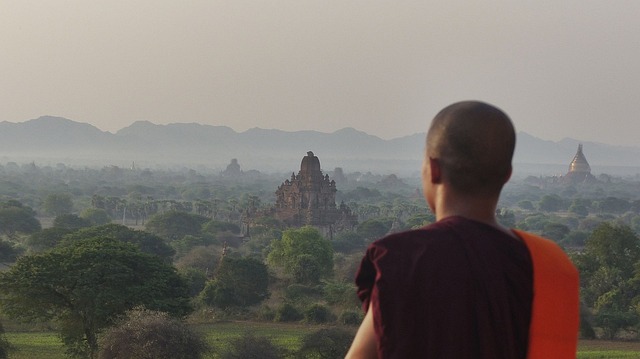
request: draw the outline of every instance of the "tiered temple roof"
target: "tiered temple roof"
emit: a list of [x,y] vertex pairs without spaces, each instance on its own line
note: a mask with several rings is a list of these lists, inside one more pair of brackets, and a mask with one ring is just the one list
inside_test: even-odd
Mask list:
[[328,175],[323,175],[318,158],[310,150],[302,160],[298,174],[292,173],[291,178],[286,180],[278,187],[276,194],[275,217],[288,225],[299,226],[304,225],[350,227],[356,224],[356,216],[352,214],[350,208],[343,203],[337,206],[335,200],[337,190],[335,181],[330,179]]

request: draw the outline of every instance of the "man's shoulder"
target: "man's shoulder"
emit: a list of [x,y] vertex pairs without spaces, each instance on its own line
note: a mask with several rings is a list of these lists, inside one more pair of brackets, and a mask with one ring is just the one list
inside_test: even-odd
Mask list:
[[570,259],[558,244],[553,241],[535,234],[530,233],[518,230],[513,231],[523,240],[531,255],[535,264],[547,266],[553,264],[551,272],[559,270],[565,272],[570,273],[577,276],[577,271]]
[[413,229],[389,234],[373,242],[371,246],[383,248],[403,246],[404,247],[410,247],[418,245],[433,245],[445,239],[449,236],[450,229],[438,222],[428,225],[417,229]]

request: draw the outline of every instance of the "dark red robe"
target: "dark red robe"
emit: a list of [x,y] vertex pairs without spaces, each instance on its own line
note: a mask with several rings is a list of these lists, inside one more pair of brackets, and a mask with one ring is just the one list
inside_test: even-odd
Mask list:
[[449,217],[422,229],[390,235],[371,244],[362,261],[356,280],[359,296],[366,311],[372,302],[375,330],[378,341],[378,353],[381,358],[478,359],[526,358],[527,354],[533,295],[533,275],[532,260],[525,243],[489,225],[459,217]]

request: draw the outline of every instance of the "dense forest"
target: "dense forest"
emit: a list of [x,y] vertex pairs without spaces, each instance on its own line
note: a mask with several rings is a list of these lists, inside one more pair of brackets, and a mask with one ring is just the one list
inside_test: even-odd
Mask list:
[[[326,238],[314,227],[289,228],[274,218],[262,217],[257,221],[247,221],[247,212],[273,207],[276,187],[291,174],[268,174],[250,170],[233,176],[188,168],[158,170],[114,167],[77,168],[59,164],[54,167],[12,163],[0,164],[0,302],[3,322],[55,323],[70,356],[98,358],[108,347],[122,337],[133,338],[124,330],[145,321],[155,323],[188,338],[193,351],[206,350],[206,346],[185,327],[185,323],[234,320],[328,324],[337,331],[321,334],[343,338],[332,342],[347,345],[362,316],[352,280],[367,243],[388,233],[420,227],[434,220],[421,195],[420,179],[368,173],[327,172],[337,183],[337,202],[345,202],[358,217],[357,227]],[[553,177],[514,178],[505,188],[496,214],[504,225],[537,233],[556,241],[569,253],[581,272],[582,338],[637,339],[640,316],[640,188],[639,179],[602,175],[593,183],[566,184]],[[0,359],[7,343],[0,335]],[[327,345],[308,346],[309,354]],[[249,335],[245,340],[259,341]],[[337,349],[335,357],[345,354]]]

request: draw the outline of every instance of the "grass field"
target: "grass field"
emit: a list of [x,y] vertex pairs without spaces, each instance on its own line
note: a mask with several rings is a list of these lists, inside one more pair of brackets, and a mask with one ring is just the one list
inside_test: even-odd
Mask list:
[[[301,344],[301,337],[322,327],[298,324],[286,324],[243,322],[230,322],[199,325],[195,327],[203,333],[214,350],[209,359],[219,358],[216,354],[224,350],[229,341],[240,336],[247,331],[251,331],[257,336],[267,336],[277,345],[281,346],[293,351],[299,348]],[[59,338],[55,332],[48,331],[30,332],[13,332],[9,331],[6,333],[7,339],[19,350],[11,354],[10,359],[62,359],[66,358]],[[619,359],[640,358],[640,342],[625,342],[586,340],[579,342],[578,359]]]

